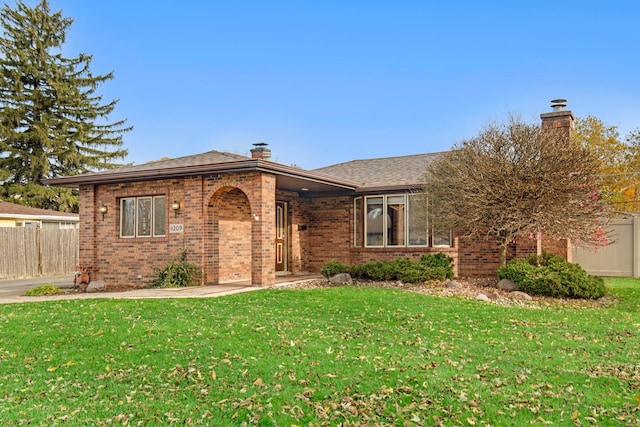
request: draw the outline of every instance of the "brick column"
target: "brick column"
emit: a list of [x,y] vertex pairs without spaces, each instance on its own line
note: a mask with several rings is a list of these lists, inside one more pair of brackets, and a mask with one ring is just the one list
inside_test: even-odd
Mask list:
[[275,199],[276,179],[274,175],[263,174],[259,174],[256,178],[252,201],[252,262],[251,271],[253,285],[268,286],[275,284]]
[[96,269],[96,217],[100,208],[96,205],[95,186],[91,185],[87,185],[79,187],[79,263],[75,270],[80,273],[76,279],[76,285],[82,289],[86,288],[90,280],[93,280],[93,274]]

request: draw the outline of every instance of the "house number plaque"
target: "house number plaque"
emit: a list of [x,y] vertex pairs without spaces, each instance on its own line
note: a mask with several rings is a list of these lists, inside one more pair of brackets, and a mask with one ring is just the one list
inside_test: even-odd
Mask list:
[[184,228],[183,224],[170,224],[169,227],[169,233],[183,233],[184,229]]

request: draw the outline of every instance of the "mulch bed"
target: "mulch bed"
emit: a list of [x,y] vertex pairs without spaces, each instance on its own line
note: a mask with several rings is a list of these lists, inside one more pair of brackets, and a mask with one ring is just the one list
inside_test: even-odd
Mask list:
[[514,297],[513,293],[497,288],[498,280],[490,278],[460,278],[454,280],[462,286],[456,288],[447,286],[445,282],[430,282],[425,284],[405,283],[398,281],[385,281],[381,282],[369,281],[355,281],[351,284],[331,284],[327,279],[320,279],[286,285],[290,289],[311,289],[344,286],[362,286],[402,290],[444,297],[454,297],[475,300],[479,294],[493,294],[494,298],[482,303],[495,304],[507,306],[518,306],[538,309],[567,307],[581,309],[589,309],[609,307],[617,303],[616,299],[608,295],[596,300],[570,299],[561,299],[531,295],[532,300],[522,300]]

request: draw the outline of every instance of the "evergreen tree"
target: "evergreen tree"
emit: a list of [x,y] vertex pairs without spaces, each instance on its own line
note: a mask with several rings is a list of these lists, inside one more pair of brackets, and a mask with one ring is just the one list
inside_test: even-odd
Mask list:
[[109,123],[108,116],[114,109],[118,100],[105,103],[96,92],[99,85],[113,78],[113,73],[95,75],[90,72],[91,55],[80,53],[77,57],[67,58],[62,55],[61,47],[65,42],[66,34],[73,22],[73,18],[63,17],[61,11],[52,13],[47,0],[43,0],[32,9],[19,0],[14,8],[5,5],[0,12],[0,25],[3,32],[0,43],[0,198],[35,207],[69,211],[77,211],[77,194],[68,189],[46,187],[42,180],[51,176],[73,175],[120,166],[117,162],[127,156],[127,150],[122,148],[122,135],[132,128],[125,125],[126,119]]

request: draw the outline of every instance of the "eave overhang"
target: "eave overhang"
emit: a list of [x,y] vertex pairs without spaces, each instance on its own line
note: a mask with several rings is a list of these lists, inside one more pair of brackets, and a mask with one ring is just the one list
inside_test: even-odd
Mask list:
[[74,176],[54,177],[43,180],[45,184],[55,186],[71,188],[77,188],[84,185],[97,185],[134,182],[163,179],[169,179],[199,176],[206,176],[225,173],[250,172],[261,172],[275,174],[280,185],[278,186],[289,190],[306,191],[343,190],[354,191],[359,187],[357,183],[323,174],[283,165],[260,159],[250,159],[231,162],[163,168],[154,168],[113,170]]
[[424,184],[402,184],[400,185],[396,185],[368,187],[360,187],[355,190],[356,195],[380,194],[382,193],[405,192],[418,192],[422,191]]
[[44,215],[18,214],[6,214],[0,213],[0,219],[19,220],[35,220],[49,222],[57,222],[61,221],[74,222],[79,222],[79,216],[66,216]]

